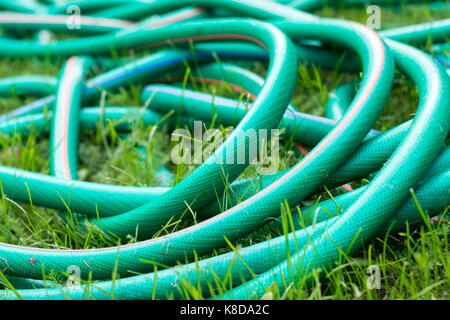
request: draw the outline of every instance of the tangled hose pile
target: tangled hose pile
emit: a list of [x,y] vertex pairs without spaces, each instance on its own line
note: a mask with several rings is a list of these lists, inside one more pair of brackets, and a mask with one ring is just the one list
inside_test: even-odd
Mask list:
[[[0,80],[0,92],[4,97],[13,89],[20,95],[39,95],[40,99],[0,116],[0,131],[9,134],[26,134],[31,130],[50,134],[50,176],[0,165],[0,176],[4,194],[14,200],[63,211],[69,210],[104,232],[123,238],[138,231],[140,242],[117,247],[81,250],[54,250],[24,247],[0,243],[0,269],[20,291],[3,290],[0,297],[34,299],[87,298],[86,285],[59,287],[41,281],[43,269],[63,274],[72,265],[80,267],[82,279],[99,280],[89,286],[89,296],[108,300],[113,289],[117,299],[163,299],[169,294],[177,296],[183,279],[199,285],[204,296],[227,299],[260,298],[273,282],[281,288],[306,277],[315,269],[328,270],[343,254],[352,255],[366,242],[378,234],[401,230],[404,225],[422,220],[411,193],[412,187],[420,204],[433,216],[442,212],[448,204],[450,185],[450,149],[444,145],[450,129],[450,79],[443,65],[426,53],[412,46],[424,44],[431,38],[435,43],[444,42],[450,37],[450,19],[419,25],[376,32],[355,22],[321,18],[306,12],[322,6],[321,0],[281,1],[219,0],[111,1],[79,0],[62,6],[46,5],[36,1],[1,1],[0,8],[15,11],[0,14],[0,25],[6,32],[0,39],[0,55],[8,57],[67,57],[58,79],[40,76],[13,77]],[[115,129],[125,132],[130,128],[130,116],[138,117],[147,125],[158,124],[168,112],[178,110],[182,106],[181,126],[198,119],[208,123],[214,116],[225,126],[238,125],[222,144],[196,169],[172,188],[150,188],[107,185],[77,180],[79,127],[94,129],[99,121],[123,119]],[[301,212],[316,212],[311,217],[294,215],[295,232],[241,249],[183,265],[178,264],[209,253],[249,234],[280,216],[280,205],[294,206],[310,195],[363,178],[374,175],[369,184],[335,198],[344,210],[339,216],[330,217],[335,205],[330,199]],[[343,71],[362,72],[361,83],[351,82],[339,88],[327,102],[326,118],[299,113],[290,103],[296,83],[298,61],[312,63],[331,69],[341,62]],[[253,179],[237,179],[253,159],[249,151],[258,138],[245,136],[246,129],[268,130],[280,127],[299,144],[312,147],[310,152],[291,169]],[[415,118],[383,133],[372,129],[389,98],[395,70],[402,72],[416,85],[420,98]],[[183,78],[185,61],[199,63],[195,76],[200,81],[228,82],[233,89],[246,91],[251,100],[249,104],[156,82],[170,73],[176,79]],[[148,108],[116,107],[84,107],[100,96],[102,90],[115,90],[137,81],[148,85],[141,93],[141,102],[148,102]],[[107,54],[161,47],[169,47],[87,79],[88,71],[97,63],[105,63]],[[188,205],[203,221],[165,236],[151,238],[168,220],[181,218]],[[81,35],[77,38],[48,41],[16,39],[12,31],[19,25],[29,31],[47,30]],[[236,64],[235,60],[268,60],[269,66],[265,80]],[[81,9],[80,29],[66,29],[67,9],[74,5]],[[222,208],[228,186],[240,200]],[[220,287],[219,282],[227,277],[233,288]],[[155,263],[172,267],[155,272]],[[120,275],[120,279],[110,280],[113,269]],[[332,48],[347,52],[344,59]],[[227,63],[219,64],[216,58],[225,59]],[[242,154],[246,161],[235,161]]]

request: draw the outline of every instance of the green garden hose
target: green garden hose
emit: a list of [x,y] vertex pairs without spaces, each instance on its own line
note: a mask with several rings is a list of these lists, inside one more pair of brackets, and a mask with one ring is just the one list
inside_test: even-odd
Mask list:
[[[135,235],[142,241],[117,247],[80,250],[50,250],[0,243],[0,269],[21,291],[2,290],[0,296],[7,299],[111,298],[110,291],[119,299],[165,298],[169,295],[179,296],[183,280],[197,282],[204,296],[235,299],[260,298],[274,281],[281,289],[300,279],[307,279],[314,269],[328,270],[344,254],[352,254],[373,237],[422,220],[409,191],[415,188],[415,195],[431,215],[439,214],[448,203],[450,151],[444,146],[450,127],[450,79],[445,69],[427,54],[402,42],[420,45],[429,40],[443,41],[450,36],[450,20],[384,31],[378,34],[363,25],[341,20],[320,18],[296,9],[312,10],[322,1],[292,2],[290,7],[275,2],[233,1],[155,1],[149,2],[112,0],[107,7],[103,1],[81,1],[72,3],[88,10],[91,17],[107,18],[78,33],[87,37],[43,43],[37,41],[0,37],[1,55],[26,57],[45,56],[69,57],[59,77],[21,76],[0,80],[0,96],[34,96],[42,98],[0,117],[0,131],[5,134],[50,134],[50,175],[0,166],[3,194],[14,200],[59,210],[76,212],[86,228],[96,228],[120,238]],[[225,141],[191,173],[172,188],[160,187],[151,188],[108,185],[77,180],[79,130],[94,130],[99,122],[112,121],[117,131],[128,132],[135,120],[147,125],[189,126],[198,119],[208,124],[215,116],[222,125],[236,127]],[[326,118],[299,113],[290,103],[296,81],[297,60],[329,67],[343,60],[342,70],[362,73],[361,81],[350,82],[337,89],[327,102]],[[281,205],[295,206],[308,196],[320,192],[324,185],[332,188],[375,174],[370,184],[336,198],[343,212],[336,210],[334,202],[326,201],[304,209],[293,217],[297,231],[241,249],[238,257],[234,251],[183,265],[176,265],[209,253],[253,232],[267,223],[277,223]],[[310,152],[292,168],[254,178],[236,180],[256,156],[249,151],[259,140],[261,130],[283,129],[288,137],[311,148]],[[185,72],[178,72],[187,60],[202,65],[192,72],[194,81],[226,84],[233,90],[242,92],[249,97],[239,101],[164,84],[150,84],[142,90],[141,99],[145,107],[87,107],[100,96],[101,89],[112,90],[134,83],[182,80]],[[415,118],[383,133],[372,129],[388,100],[396,68],[409,77],[418,88],[420,100]],[[67,8],[40,4],[4,2],[3,7],[21,12],[16,17],[30,22],[23,25],[31,32],[41,29],[62,30],[59,15]],[[93,57],[113,51],[153,49],[167,44],[172,46],[86,80],[88,71],[96,61]],[[87,285],[60,287],[41,281],[43,270],[64,274],[73,265],[79,267],[81,279],[102,280],[91,285],[87,296]],[[170,219],[181,219],[188,208],[199,213],[200,222],[174,233],[152,238]],[[270,60],[265,80],[234,63],[217,63],[218,59]],[[212,18],[217,7],[235,15],[253,18]],[[210,285],[230,275],[233,288]],[[17,24],[0,15],[0,26]],[[327,50],[330,45],[346,52],[344,56]],[[237,197],[229,199],[224,194],[231,188]],[[138,20],[162,12],[159,19]],[[155,264],[170,267],[154,273]],[[318,40],[319,46],[307,44],[306,40]],[[121,279],[110,280],[114,269]],[[255,130],[256,136],[245,135],[246,130]],[[95,20],[84,16],[86,26]],[[50,18],[47,22],[37,16]]]
[[50,148],[50,168],[51,174],[65,179],[72,180],[77,179],[77,162],[73,161],[69,161],[69,159],[78,159],[78,129],[79,131],[78,118],[80,113],[82,94],[84,87],[83,83],[89,65],[93,63],[90,58],[78,57],[73,56],[69,59],[62,70],[56,95],[57,99],[55,103],[52,119],[52,126]]

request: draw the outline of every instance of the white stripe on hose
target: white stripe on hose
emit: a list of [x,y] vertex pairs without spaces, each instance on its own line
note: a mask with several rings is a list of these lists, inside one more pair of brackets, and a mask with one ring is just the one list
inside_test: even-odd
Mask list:
[[[46,24],[50,23],[55,24],[67,24],[68,18],[71,16],[65,15],[37,15],[31,14],[9,13],[0,13],[0,24],[30,24],[35,23],[42,24]],[[92,17],[80,16],[81,25],[102,26],[106,27],[123,28],[129,27],[135,24],[134,22],[123,20],[102,18]]]

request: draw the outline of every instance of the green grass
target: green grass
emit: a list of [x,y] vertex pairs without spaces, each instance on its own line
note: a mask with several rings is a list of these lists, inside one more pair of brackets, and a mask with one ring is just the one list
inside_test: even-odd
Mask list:
[[[372,240],[354,257],[343,258],[334,269],[321,279],[314,272],[312,285],[308,287],[302,282],[292,284],[288,290],[280,292],[277,288],[269,288],[264,298],[269,299],[447,299],[450,287],[449,225],[443,220],[431,223],[424,212],[424,224],[407,229],[403,232]],[[167,167],[173,176],[175,184],[196,168],[192,165],[182,164],[175,166],[170,161],[170,135],[166,128],[145,127],[137,121],[129,135],[120,135],[110,126],[99,125],[94,132],[81,132],[79,151],[79,178],[85,180],[118,185],[156,186],[161,183],[157,173],[159,168]],[[0,206],[0,242],[41,248],[78,249],[106,247],[118,244],[118,240],[95,229],[83,230],[69,212],[61,214],[51,209],[34,206],[30,203],[17,203],[2,195]],[[298,71],[298,83],[293,103],[300,111],[319,115],[323,115],[328,92],[356,76],[321,69],[315,66],[307,67],[300,65]],[[0,157],[2,165],[49,174],[48,137],[32,134],[25,136],[15,135],[11,137],[0,134]],[[412,118],[418,103],[417,89],[402,75],[397,74],[390,101],[376,125],[376,129],[385,130]],[[413,6],[394,9],[382,8],[382,27],[390,27],[436,20],[448,17],[448,12],[433,11],[423,6]],[[0,59],[0,77],[30,74],[57,75],[63,61]],[[143,84],[135,84],[128,88],[123,88],[118,92],[107,92],[103,100],[97,102],[109,105],[142,105],[138,98]],[[215,255],[231,250],[235,247],[246,246],[281,235],[284,231],[270,226],[266,226],[227,247],[216,250]],[[367,17],[364,9],[333,9],[327,8],[318,13],[323,16],[343,18],[364,23]],[[282,147],[280,169],[291,167],[302,158],[292,147],[292,143],[286,138]],[[367,286],[367,268],[371,265],[377,265],[381,273],[381,289],[369,290]],[[226,87],[207,84],[196,85],[187,81],[186,85],[219,95],[243,98],[230,92]],[[0,100],[0,114],[9,111],[34,99],[14,97]],[[160,234],[170,233],[196,222],[195,213],[186,212],[195,219],[171,221]],[[197,291],[195,283],[183,283],[183,294],[184,298],[202,298],[202,293]],[[254,62],[250,68],[263,76],[267,67],[264,63]],[[256,168],[248,168],[242,176],[253,176],[257,174]],[[50,272],[46,276],[49,280],[62,281],[61,277]],[[120,244],[136,242],[136,235],[131,235]],[[312,204],[318,197],[310,197],[299,205]],[[332,196],[336,195],[342,191],[332,190]],[[450,213],[450,205],[442,213]],[[355,186],[368,181],[356,181]],[[432,43],[422,49],[430,50]],[[0,286],[6,282],[0,278]],[[322,198],[328,195],[324,192]]]

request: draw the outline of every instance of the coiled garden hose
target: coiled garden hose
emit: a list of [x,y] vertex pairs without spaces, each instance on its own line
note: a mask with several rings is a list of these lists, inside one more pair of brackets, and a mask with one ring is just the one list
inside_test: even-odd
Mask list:
[[[87,217],[86,228],[94,227],[121,238],[136,234],[141,242],[116,247],[81,250],[54,250],[24,247],[0,243],[0,269],[21,291],[2,290],[0,296],[7,299],[111,298],[132,299],[165,298],[169,295],[179,295],[182,281],[197,282],[203,295],[218,298],[259,298],[274,281],[281,288],[310,274],[315,269],[329,270],[342,254],[352,254],[375,235],[401,229],[406,224],[420,221],[421,217],[410,194],[411,187],[430,215],[439,214],[448,203],[450,153],[448,147],[443,148],[450,126],[450,79],[445,69],[425,53],[401,42],[421,45],[430,37],[437,42],[450,36],[449,20],[377,33],[354,22],[322,18],[273,2],[240,0],[127,2],[114,0],[107,7],[100,1],[78,1],[73,3],[89,10],[91,16],[107,18],[104,28],[87,28],[87,37],[43,43],[2,37],[0,41],[2,56],[51,56],[70,57],[63,67],[59,79],[35,76],[6,78],[0,81],[0,94],[6,96],[11,93],[44,97],[0,117],[0,130],[6,134],[50,133],[50,176],[0,165],[1,188],[9,198],[63,211],[70,210]],[[220,124],[236,127],[230,136],[195,170],[172,188],[148,188],[107,185],[77,180],[77,151],[79,130],[92,130],[99,121],[122,120],[115,126],[118,131],[127,132],[136,118],[146,125],[189,125],[195,118],[207,123],[216,115]],[[290,103],[296,81],[297,59],[331,67],[329,59],[342,60],[339,55],[327,51],[326,46],[293,45],[305,40],[314,40],[350,51],[343,63],[354,64],[361,59],[362,77],[359,84],[352,82],[340,87],[328,101],[325,118],[299,113]],[[249,234],[280,216],[280,205],[294,206],[308,196],[321,191],[324,185],[331,188],[371,175],[376,174],[369,184],[336,198],[343,208],[338,216],[330,200],[302,209],[302,213],[294,216],[296,230],[292,233],[241,249],[238,257],[234,251],[183,265],[176,264],[201,256]],[[101,90],[113,90],[137,81],[146,83],[183,77],[179,70],[187,60],[202,64],[193,76],[199,81],[226,82],[232,89],[247,92],[250,102],[240,101],[161,84],[151,84],[142,91],[141,100],[148,107],[83,107],[98,98]],[[293,168],[255,178],[236,180],[253,159],[250,150],[259,137],[245,136],[245,130],[269,130],[279,127],[295,140],[311,148],[310,152]],[[414,119],[382,133],[372,129],[389,98],[395,67],[409,77],[418,88],[421,99]],[[168,44],[173,46],[89,79],[85,79],[96,55],[105,54],[112,48],[118,52],[160,47]],[[30,18],[29,30],[43,29],[62,30],[55,21],[42,21],[32,17],[59,14],[66,8],[5,2],[3,7],[21,12],[20,19]],[[41,282],[43,269],[62,274],[72,265],[79,266],[81,279],[102,280],[87,286],[55,287],[54,283]],[[188,208],[198,212],[201,222],[171,234],[152,238],[168,220],[181,218]],[[270,60],[265,80],[236,65],[211,63],[218,58]],[[155,13],[165,13],[159,19],[111,26],[118,19],[137,20]],[[248,18],[209,18],[217,7]],[[210,285],[229,275],[234,288]],[[321,1],[303,1],[296,8],[307,10]],[[228,200],[224,194],[231,187],[237,198]],[[180,123],[165,114],[180,113]],[[170,267],[155,273],[155,263]],[[358,72],[360,66],[350,65],[345,69]],[[109,280],[114,269],[121,279]],[[183,9],[187,5],[207,7],[208,11],[191,7]],[[243,154],[245,162],[236,161]],[[196,44],[186,49],[193,40]]]

